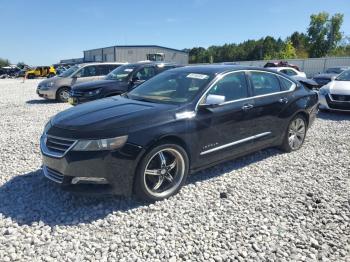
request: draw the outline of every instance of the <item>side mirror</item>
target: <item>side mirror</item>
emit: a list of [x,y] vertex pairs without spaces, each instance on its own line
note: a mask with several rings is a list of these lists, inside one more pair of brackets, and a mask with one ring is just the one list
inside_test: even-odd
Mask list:
[[204,103],[200,105],[201,107],[208,108],[212,108],[217,106],[225,102],[225,96],[219,95],[217,95],[209,94],[206,98]]
[[137,76],[133,76],[131,80],[132,83],[134,83],[140,80]]

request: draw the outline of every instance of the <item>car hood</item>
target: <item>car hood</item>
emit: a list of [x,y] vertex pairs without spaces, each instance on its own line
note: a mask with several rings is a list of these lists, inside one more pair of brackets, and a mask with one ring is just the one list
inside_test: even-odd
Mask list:
[[44,80],[40,82],[39,82],[38,86],[44,86],[48,83],[53,82],[55,82],[59,79],[61,78],[57,76],[50,78]]
[[72,87],[73,91],[88,91],[93,90],[98,88],[107,87],[124,87],[128,84],[126,82],[122,82],[113,80],[96,80],[98,81],[93,81],[77,84]]
[[350,95],[350,81],[331,81],[333,82],[329,83],[328,88],[331,94],[348,95]]
[[[135,128],[139,127],[147,123],[147,126],[162,123],[171,119],[174,119],[176,112],[172,113],[177,106],[176,105],[152,103],[128,99],[120,96],[117,96],[98,100],[73,107],[58,114],[50,121],[53,127],[58,129],[78,131],[79,137],[83,132],[85,137],[93,137],[97,135],[101,136],[103,134],[107,137],[112,135],[120,134],[120,135],[128,133],[132,127]],[[96,131],[100,131],[102,130],[107,131],[101,133],[96,134]]]

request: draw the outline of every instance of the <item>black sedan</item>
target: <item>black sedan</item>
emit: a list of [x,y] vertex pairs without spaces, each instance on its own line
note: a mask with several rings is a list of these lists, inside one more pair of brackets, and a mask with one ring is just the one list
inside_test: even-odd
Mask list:
[[45,176],[67,189],[91,193],[100,192],[128,195],[135,194],[140,198],[153,201],[166,198],[178,192],[189,174],[227,160],[265,148],[276,146],[288,152],[298,150],[303,144],[307,130],[315,118],[318,106],[318,95],[287,76],[266,69],[220,65],[216,66],[192,66],[173,69],[162,73],[140,85],[130,92],[123,95],[103,99],[71,108],[58,114],[47,123],[40,142],[43,159],[43,171]]
[[164,71],[177,67],[175,64],[168,63],[148,62],[139,62],[141,63],[128,64],[118,67],[107,75],[105,79],[101,80],[87,82],[78,84],[73,86],[70,93],[70,97],[68,100],[70,104],[74,105],[111,96],[119,95],[128,91],[147,80]]

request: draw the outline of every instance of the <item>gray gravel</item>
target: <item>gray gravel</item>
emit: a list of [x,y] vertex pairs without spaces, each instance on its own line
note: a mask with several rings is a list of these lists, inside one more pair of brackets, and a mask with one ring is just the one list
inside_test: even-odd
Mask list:
[[149,205],[142,205],[131,199],[123,199],[116,197],[94,198],[78,197],[62,191],[41,176],[41,163],[38,140],[44,125],[51,116],[70,106],[42,100],[36,96],[35,90],[38,80],[27,80],[24,84],[19,80],[0,80],[0,261],[208,261],[350,261],[350,114],[321,113],[309,132],[306,143],[301,150],[286,155],[275,149],[266,150],[218,166],[201,172],[190,177],[188,183],[179,194],[167,200]]

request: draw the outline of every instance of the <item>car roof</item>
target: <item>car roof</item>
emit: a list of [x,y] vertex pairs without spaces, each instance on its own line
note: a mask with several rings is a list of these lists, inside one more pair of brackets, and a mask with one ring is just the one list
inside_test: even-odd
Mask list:
[[128,63],[122,62],[94,62],[92,63],[88,63],[76,64],[79,66],[84,67],[82,66],[98,65],[123,65]]
[[264,71],[269,72],[273,72],[275,73],[277,71],[270,70],[266,68],[256,67],[251,66],[233,65],[224,65],[212,64],[210,65],[198,65],[186,66],[173,69],[171,70],[174,71],[179,71],[192,73],[213,74],[219,74],[230,71],[251,70]]
[[298,71],[294,68],[290,67],[266,67],[266,69],[274,70],[275,71],[287,69],[290,69],[294,71]]

